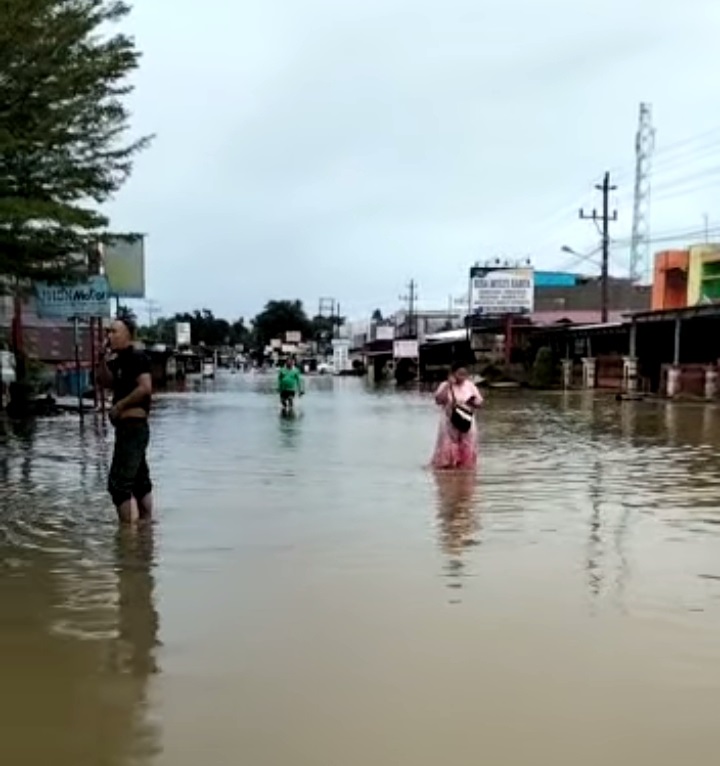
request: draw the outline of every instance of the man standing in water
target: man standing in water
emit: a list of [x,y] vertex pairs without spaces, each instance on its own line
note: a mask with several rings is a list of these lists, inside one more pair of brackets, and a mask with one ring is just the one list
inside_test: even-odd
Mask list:
[[115,430],[115,444],[108,482],[108,490],[117,509],[118,516],[121,523],[130,524],[138,520],[145,522],[152,519],[152,486],[146,456],[149,439],[148,417],[150,409],[152,393],[152,383],[150,363],[147,356],[134,348],[135,325],[128,318],[114,320],[108,332],[108,346],[101,374],[102,381],[113,390],[113,401],[109,416]]
[[297,367],[293,358],[289,356],[284,366],[280,368],[278,375],[278,386],[283,414],[293,411],[294,401],[296,395],[302,396],[304,391],[301,373]]

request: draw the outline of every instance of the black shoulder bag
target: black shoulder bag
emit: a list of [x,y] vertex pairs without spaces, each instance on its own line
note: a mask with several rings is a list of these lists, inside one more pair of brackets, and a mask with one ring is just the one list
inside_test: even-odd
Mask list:
[[462,433],[468,433],[472,426],[474,418],[473,412],[466,407],[457,403],[452,383],[449,383],[451,397],[452,399],[452,408],[450,416],[450,422],[455,429]]

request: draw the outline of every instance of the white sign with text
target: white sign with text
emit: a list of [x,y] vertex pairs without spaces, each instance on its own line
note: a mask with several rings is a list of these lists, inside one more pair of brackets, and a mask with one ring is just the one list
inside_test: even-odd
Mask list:
[[534,272],[532,268],[509,268],[483,269],[475,268],[471,274],[470,301],[472,313],[477,315],[496,316],[533,313],[534,305]]
[[417,340],[396,340],[394,343],[394,359],[417,359],[419,356],[419,344]]

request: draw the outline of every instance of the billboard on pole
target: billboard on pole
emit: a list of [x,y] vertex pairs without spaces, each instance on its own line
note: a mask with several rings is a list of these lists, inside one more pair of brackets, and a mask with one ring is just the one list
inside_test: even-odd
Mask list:
[[534,271],[532,267],[482,267],[476,266],[470,270],[470,309],[472,314],[482,316],[499,316],[528,314],[534,311]]
[[110,293],[106,278],[102,276],[94,276],[83,282],[67,285],[56,285],[45,283],[35,283],[36,310],[39,317],[53,319],[94,318],[100,317],[105,318],[110,317]]
[[394,342],[393,355],[395,359],[415,359],[419,358],[419,344],[417,340],[395,340]]
[[191,346],[191,323],[187,322],[178,322],[175,324],[176,346],[179,347]]
[[141,235],[136,236],[117,236],[110,239],[102,245],[104,270],[107,278],[111,295],[123,298],[145,298],[145,272],[144,239]]
[[395,327],[386,325],[378,325],[374,327],[375,335],[374,340],[379,341],[384,341],[393,340],[395,336]]

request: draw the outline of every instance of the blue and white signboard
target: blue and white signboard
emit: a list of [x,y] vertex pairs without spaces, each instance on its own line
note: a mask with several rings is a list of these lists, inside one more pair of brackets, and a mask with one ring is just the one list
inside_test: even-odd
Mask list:
[[103,276],[94,276],[81,283],[65,285],[56,285],[44,283],[36,283],[35,290],[37,312],[39,317],[51,319],[82,319],[100,317],[105,318],[110,317],[110,296],[107,278]]

